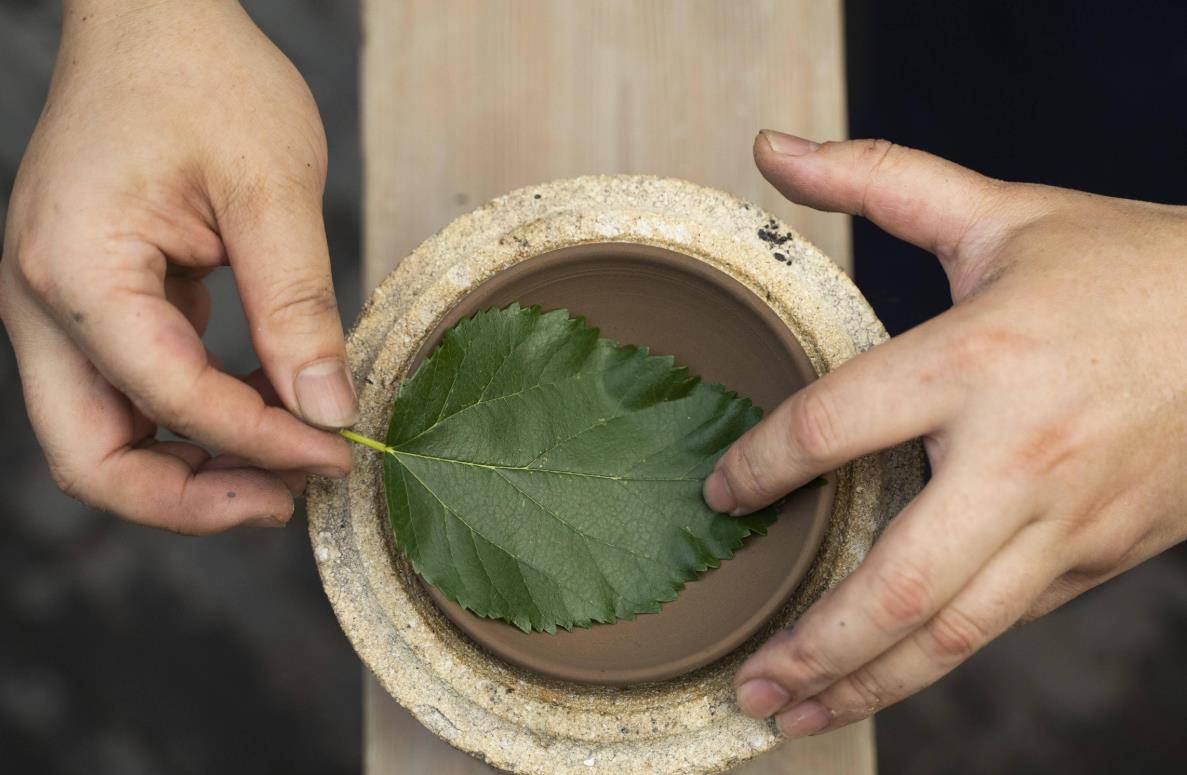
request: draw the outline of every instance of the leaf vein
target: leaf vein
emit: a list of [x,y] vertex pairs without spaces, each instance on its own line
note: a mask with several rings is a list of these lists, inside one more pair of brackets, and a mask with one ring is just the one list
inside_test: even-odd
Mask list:
[[[446,511],[474,534],[480,537],[515,561],[533,569],[547,577],[552,578],[546,571],[538,566],[519,557],[506,549],[469,523],[461,514],[451,507],[422,479],[411,469],[401,463],[402,468],[412,475],[438,502]],[[580,594],[580,590],[556,578],[557,583],[575,593],[578,598],[596,608],[596,603]],[[490,579],[490,575],[484,564],[483,570]]]
[[510,471],[522,471],[617,481],[644,482],[660,482],[701,481],[697,478],[687,477],[670,478],[666,477],[632,477],[621,475],[614,475],[546,468],[530,468],[523,466],[515,466],[494,464],[409,452],[399,449],[393,449],[390,454],[394,456],[404,456],[444,463],[468,466],[497,471],[501,470]]

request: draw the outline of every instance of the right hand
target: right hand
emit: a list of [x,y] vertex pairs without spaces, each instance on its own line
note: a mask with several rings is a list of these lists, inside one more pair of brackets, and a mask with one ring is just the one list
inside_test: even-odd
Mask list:
[[763,175],[793,202],[863,216],[892,234],[935,254],[948,274],[955,307],[845,363],[789,398],[730,447],[705,485],[706,502],[717,511],[743,515],[770,503],[791,489],[848,461],[914,438],[922,438],[933,471],[929,483],[888,525],[859,567],[744,663],[735,677],[739,707],[754,717],[773,716],[783,734],[792,737],[836,729],[900,701],[939,679],[1019,621],[1037,617],[1187,538],[1187,310],[1187,207],[1108,198],[1059,188],[993,180],[924,152],[868,139],[820,144],[769,130],[755,139],[755,158]]
[[[321,205],[326,165],[325,134],[311,94],[294,67],[231,0],[140,2],[121,0],[66,0],[61,44],[46,105],[22,162],[12,194],[0,267],[0,314],[13,342],[30,419],[60,488],[82,501],[140,523],[201,535],[245,523],[274,527],[287,523],[307,472],[342,477],[352,460],[345,441],[322,429],[349,426],[358,416],[333,289]],[[263,372],[243,382],[213,365],[201,341],[211,305],[201,277],[227,263],[233,269]],[[158,423],[197,443],[159,442],[153,439]]]

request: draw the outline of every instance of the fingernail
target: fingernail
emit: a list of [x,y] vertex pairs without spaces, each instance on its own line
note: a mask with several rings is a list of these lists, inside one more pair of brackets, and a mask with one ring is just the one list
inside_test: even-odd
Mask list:
[[264,515],[246,520],[243,524],[250,527],[257,528],[280,528],[285,526],[285,522],[274,516]]
[[776,724],[784,736],[791,738],[801,737],[813,734],[822,730],[832,721],[832,716],[825,706],[816,700],[808,700],[794,706],[776,717]]
[[753,679],[741,685],[736,691],[736,701],[743,713],[753,718],[760,719],[767,718],[783,707],[790,699],[790,695],[783,687],[767,679]]
[[338,428],[351,425],[358,420],[357,398],[350,375],[344,362],[338,358],[329,358],[306,365],[296,376],[294,388],[298,404],[303,417],[309,423],[328,428]]
[[732,513],[737,508],[736,499],[724,474],[716,469],[705,481],[703,488],[703,497],[707,505],[716,512],[723,513]]
[[792,156],[801,156],[812,152],[819,148],[820,144],[800,137],[773,130],[764,129],[760,133],[766,141],[771,150],[775,153]]

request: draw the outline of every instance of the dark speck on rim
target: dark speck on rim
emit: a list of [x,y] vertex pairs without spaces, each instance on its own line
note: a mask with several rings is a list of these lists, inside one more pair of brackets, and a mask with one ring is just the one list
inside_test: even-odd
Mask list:
[[778,252],[774,252],[773,257],[778,261],[782,263],[787,263],[787,257],[783,254]]
[[235,498],[238,494],[234,491],[228,491],[225,495],[229,498]]
[[85,319],[84,313],[77,311],[71,312],[71,317],[76,324],[81,324]]
[[776,246],[780,246],[790,241],[793,237],[790,233],[783,235],[779,234],[776,230],[778,225],[769,223],[767,228],[761,228],[757,230],[757,236],[764,241]]
[[542,198],[542,195],[538,193],[534,195],[534,199],[538,200]]

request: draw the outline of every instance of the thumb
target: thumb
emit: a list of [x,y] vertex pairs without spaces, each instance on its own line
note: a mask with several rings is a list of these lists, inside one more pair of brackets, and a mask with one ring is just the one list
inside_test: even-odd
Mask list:
[[756,163],[763,176],[791,201],[818,209],[864,216],[889,233],[937,255],[952,278],[953,264],[969,259],[1012,225],[1003,209],[1004,192],[1013,185],[995,180],[933,155],[882,140],[858,140],[820,144],[771,130],[762,130],[753,142]]
[[358,418],[357,398],[346,362],[344,338],[333,286],[319,191],[294,186],[287,191],[264,191],[250,201],[241,201],[220,220],[220,227],[250,327],[253,345],[266,375],[285,406],[307,422],[327,429],[352,425]]

